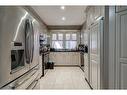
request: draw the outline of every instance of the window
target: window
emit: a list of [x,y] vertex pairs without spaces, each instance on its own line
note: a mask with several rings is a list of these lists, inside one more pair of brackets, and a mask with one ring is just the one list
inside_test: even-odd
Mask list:
[[76,43],[77,45],[76,41],[66,41],[66,49],[75,49],[76,47]]
[[63,42],[61,41],[52,41],[52,47],[58,49],[62,49],[63,47]]
[[72,34],[72,40],[77,40],[77,35],[76,34]]
[[66,34],[66,41],[65,39],[66,47],[64,48],[69,49],[75,49],[77,44],[77,34],[75,33],[71,34]]
[[71,38],[70,34],[66,34],[66,40],[70,40],[70,36]]
[[63,40],[63,34],[58,34],[58,40]]
[[52,34],[52,48],[59,49],[63,49],[63,34]]
[[56,34],[52,34],[52,40],[57,40],[57,35]]
[[52,36],[52,48],[59,49],[75,49],[77,45],[77,33],[53,33]]

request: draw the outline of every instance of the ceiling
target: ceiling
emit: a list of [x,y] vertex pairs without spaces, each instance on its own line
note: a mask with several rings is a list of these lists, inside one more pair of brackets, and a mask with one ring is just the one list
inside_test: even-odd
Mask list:
[[[69,25],[81,25],[85,22],[86,18],[85,12],[86,8],[86,6],[64,6],[64,8],[62,11],[61,6],[32,6],[32,7],[35,11],[45,23],[46,25],[50,26],[54,26]],[[66,20],[62,20],[63,16],[65,19]]]

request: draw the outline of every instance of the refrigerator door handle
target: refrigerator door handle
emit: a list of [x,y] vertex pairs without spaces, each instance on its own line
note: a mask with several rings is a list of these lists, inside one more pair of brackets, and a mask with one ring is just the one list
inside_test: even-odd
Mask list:
[[32,21],[31,23],[31,63],[33,61],[34,49],[34,31]]
[[30,54],[31,56],[30,51],[30,24],[29,19],[26,20],[25,29],[25,49],[26,63],[29,64],[30,64]]

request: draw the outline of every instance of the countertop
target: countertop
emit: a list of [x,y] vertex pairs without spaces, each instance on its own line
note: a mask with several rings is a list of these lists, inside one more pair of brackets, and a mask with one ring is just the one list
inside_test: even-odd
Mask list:
[[56,50],[50,50],[50,52],[81,52],[79,50],[75,50],[65,49],[58,49]]

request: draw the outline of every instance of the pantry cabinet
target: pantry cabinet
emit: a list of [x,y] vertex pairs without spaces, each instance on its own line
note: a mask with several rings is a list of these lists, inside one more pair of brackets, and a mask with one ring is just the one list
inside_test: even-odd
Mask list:
[[[116,79],[117,88],[122,89],[127,89],[127,49],[126,51],[127,47],[127,11],[127,7],[121,7],[116,7],[117,11],[120,11],[121,11],[121,12],[117,13],[116,14],[116,72],[117,70],[116,75],[116,77],[117,81]],[[120,10],[122,10],[126,9],[124,12]]]

